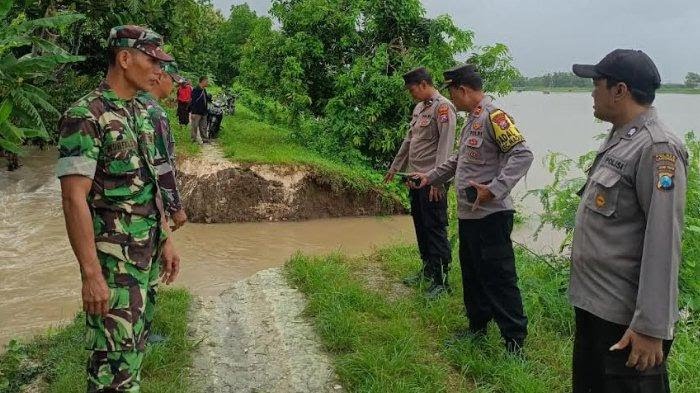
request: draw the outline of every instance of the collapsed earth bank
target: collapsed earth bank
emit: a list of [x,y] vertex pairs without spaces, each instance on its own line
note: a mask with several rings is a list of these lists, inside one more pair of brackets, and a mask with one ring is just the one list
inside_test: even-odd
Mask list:
[[359,187],[347,180],[322,173],[309,166],[297,165],[240,164],[225,160],[216,146],[205,146],[202,155],[181,160],[178,164],[178,184],[184,208],[191,222],[204,223],[218,223],[299,220],[334,217],[402,214],[406,212],[400,200],[382,190],[370,187]]

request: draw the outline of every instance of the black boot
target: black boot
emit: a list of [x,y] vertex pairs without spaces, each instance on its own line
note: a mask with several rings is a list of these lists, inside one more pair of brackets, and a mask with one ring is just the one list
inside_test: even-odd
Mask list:
[[515,339],[505,338],[505,346],[508,353],[517,357],[523,357],[523,351],[524,341],[519,339]]
[[432,273],[432,284],[428,290],[426,297],[430,300],[434,300],[443,295],[451,293],[451,289],[448,282],[448,272],[442,263],[438,263],[436,267]]
[[458,344],[458,343],[466,340],[477,341],[481,341],[485,340],[487,333],[487,329],[486,324],[482,327],[475,328],[470,325],[470,327],[459,331],[454,334],[448,339],[445,342],[445,346],[448,347]]
[[421,284],[430,280],[431,276],[428,271],[428,265],[424,260],[422,263],[422,268],[415,274],[407,277],[403,279],[403,283],[407,286],[413,287],[417,287]]

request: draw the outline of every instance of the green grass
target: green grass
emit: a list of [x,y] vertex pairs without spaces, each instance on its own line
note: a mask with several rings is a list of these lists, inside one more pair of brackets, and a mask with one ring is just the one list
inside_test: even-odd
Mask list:
[[[459,266],[455,258],[450,279],[455,294],[429,303],[417,289],[401,289],[400,279],[417,270],[419,265],[417,250],[413,246],[397,245],[379,250],[371,256],[351,258],[336,254],[325,257],[294,256],[285,268],[289,281],[307,295],[309,302],[308,310],[326,347],[335,357],[336,369],[343,384],[352,392],[455,392],[460,391],[517,393],[570,391],[570,362],[572,347],[573,313],[565,295],[568,279],[567,265],[559,263],[555,270],[519,248],[517,254],[520,283],[530,323],[524,361],[506,354],[496,327],[491,325],[485,342],[465,340],[450,346],[443,345],[453,334],[467,326],[463,311]],[[674,392],[689,393],[700,392],[700,376],[693,370],[700,361],[700,350],[696,341],[700,328],[696,325],[680,324],[670,362],[670,370]],[[370,281],[365,278],[369,275],[376,277]]]
[[[8,351],[0,356],[0,393],[17,392],[23,386],[43,377],[44,381],[38,385],[43,387],[42,392],[56,393],[85,392],[86,386],[85,363],[88,357],[83,342],[84,324],[84,316],[81,312],[70,325],[52,331],[25,344],[13,342],[8,346]],[[189,373],[194,345],[188,338],[187,329],[187,317],[191,301],[191,295],[183,289],[169,289],[160,291],[153,328],[153,332],[166,336],[168,341],[148,347],[142,374],[142,392],[190,392],[193,388],[193,383]]]
[[191,141],[190,137],[189,126],[179,124],[175,108],[166,107],[165,109],[168,114],[168,117],[170,121],[171,130],[174,134],[176,143],[176,155],[180,158],[184,158],[196,156],[201,152],[201,147],[196,143]]

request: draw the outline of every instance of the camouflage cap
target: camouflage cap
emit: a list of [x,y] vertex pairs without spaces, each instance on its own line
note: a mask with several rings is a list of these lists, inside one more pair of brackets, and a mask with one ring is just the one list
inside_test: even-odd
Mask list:
[[179,75],[179,70],[176,62],[171,61],[169,62],[162,62],[161,65],[162,71],[171,76],[176,83],[181,84],[187,81]]
[[164,61],[173,61],[174,59],[162,50],[163,40],[161,36],[151,30],[144,27],[133,25],[125,25],[113,27],[110,32],[107,45],[110,48],[114,47],[133,48],[137,49],[157,59]]

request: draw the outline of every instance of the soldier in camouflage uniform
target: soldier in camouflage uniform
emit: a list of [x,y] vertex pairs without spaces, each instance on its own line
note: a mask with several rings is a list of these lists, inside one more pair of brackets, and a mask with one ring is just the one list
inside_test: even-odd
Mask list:
[[98,88],[81,99],[65,112],[59,123],[60,138],[57,174],[61,181],[64,212],[68,236],[81,269],[83,307],[86,312],[86,347],[90,352],[87,368],[88,392],[109,391],[140,392],[140,373],[155,302],[155,285],[160,275],[166,284],[173,282],[179,271],[179,258],[170,237],[159,190],[156,163],[157,150],[154,131],[143,103],[135,98],[138,91],[150,89],[161,73],[160,61],[173,61],[171,57],[161,50],[162,38],[150,30],[136,26],[120,26],[112,29],[108,38],[109,66],[107,77]]
[[176,62],[163,62],[162,66],[163,72],[154,85],[148,92],[140,92],[138,98],[145,104],[150,119],[155,130],[156,153],[155,162],[158,173],[160,191],[164,201],[165,211],[172,217],[174,224],[173,230],[177,230],[188,220],[181,203],[176,183],[175,148],[175,140],[170,128],[170,123],[166,112],[159,104],[157,100],[167,98],[171,93],[176,83],[181,83],[185,80],[179,75]]

